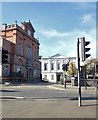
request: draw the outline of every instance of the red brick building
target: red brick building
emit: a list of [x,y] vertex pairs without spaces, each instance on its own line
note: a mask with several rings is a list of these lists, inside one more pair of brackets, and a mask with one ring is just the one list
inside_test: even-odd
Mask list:
[[19,81],[24,81],[31,82],[31,81],[40,79],[40,70],[39,53],[39,42],[34,36],[35,31],[30,21],[30,20],[27,22],[21,22],[21,26],[18,25],[16,20],[15,24],[10,25],[4,24],[2,25],[2,29],[0,33],[1,37],[0,42],[2,39],[2,46],[0,47],[3,47],[8,50],[8,63],[2,65],[2,75],[8,77],[12,77],[14,81],[15,80],[14,78],[18,76],[18,77],[20,76],[23,78]]

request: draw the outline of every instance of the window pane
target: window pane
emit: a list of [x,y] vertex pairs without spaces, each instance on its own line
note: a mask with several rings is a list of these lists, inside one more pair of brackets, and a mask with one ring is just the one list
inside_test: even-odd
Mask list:
[[22,44],[20,42],[18,45],[18,54],[21,55],[22,55]]
[[44,70],[47,70],[47,65],[49,64],[45,63],[44,66]]
[[60,63],[58,63],[57,66],[57,70],[60,70]]
[[54,75],[51,75],[51,80],[54,80]]
[[47,79],[47,75],[44,75],[44,78]]
[[51,70],[54,70],[54,63],[51,63]]

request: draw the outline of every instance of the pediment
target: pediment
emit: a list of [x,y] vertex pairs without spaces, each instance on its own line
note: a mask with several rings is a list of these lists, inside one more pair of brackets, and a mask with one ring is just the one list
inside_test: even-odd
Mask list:
[[28,28],[31,29],[34,34],[35,30],[30,21],[30,20],[26,22],[24,20],[23,24]]
[[55,54],[57,55],[54,55],[50,57],[51,59],[54,58],[67,58],[64,56],[59,54]]

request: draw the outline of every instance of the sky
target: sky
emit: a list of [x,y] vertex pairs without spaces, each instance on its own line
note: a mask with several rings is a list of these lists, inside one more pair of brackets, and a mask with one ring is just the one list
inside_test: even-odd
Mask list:
[[59,54],[63,55],[67,57],[76,57],[77,55],[77,39],[80,38],[85,37],[86,42],[87,41],[90,41],[90,44],[88,46],[92,49],[88,52],[92,55],[90,56],[94,58],[96,57],[96,2],[2,2],[2,23],[7,23],[8,25],[13,24],[16,19],[19,26],[21,23],[21,22],[30,20],[36,32],[35,33],[35,37],[39,39],[40,46],[39,47],[39,54],[43,57],[48,57],[59,53]]

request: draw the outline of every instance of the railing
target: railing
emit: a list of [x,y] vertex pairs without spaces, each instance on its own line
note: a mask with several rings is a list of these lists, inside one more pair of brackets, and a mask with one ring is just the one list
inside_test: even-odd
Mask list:
[[98,79],[83,79],[80,81],[83,81],[85,86],[85,89],[87,89],[87,87],[92,85],[95,86],[95,89],[98,89]]
[[1,79],[1,83],[10,82],[11,83],[22,82],[24,79],[24,77],[19,77],[21,76],[17,77],[13,77],[5,76],[7,77],[2,77]]

